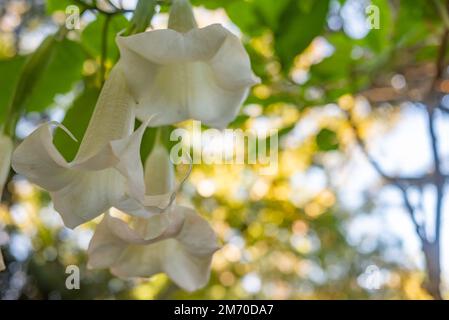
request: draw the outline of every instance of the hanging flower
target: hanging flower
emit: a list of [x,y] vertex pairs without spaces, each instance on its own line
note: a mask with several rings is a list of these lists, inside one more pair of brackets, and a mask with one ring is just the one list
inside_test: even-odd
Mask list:
[[119,65],[121,65],[132,95],[137,103],[137,118],[143,120],[156,113],[162,113],[151,125],[156,126],[174,123],[188,119],[200,120],[207,125],[219,128],[223,128],[234,119],[240,106],[246,98],[251,86],[260,81],[252,72],[249,57],[238,38],[218,23],[202,28],[197,27],[190,4],[187,0],[173,0],[168,29],[150,31],[126,37],[118,36],[117,41],[121,55]]
[[0,201],[3,193],[3,189],[9,174],[11,164],[11,156],[13,149],[13,143],[10,137],[3,135],[0,134]]
[[[52,122],[44,124],[39,127],[19,145],[13,154],[12,165],[16,172],[26,177],[32,182],[50,192],[55,208],[61,215],[66,226],[73,228],[100,215],[113,206],[122,209],[128,209],[130,199],[144,199],[144,189],[143,168],[140,158],[140,143],[147,123],[143,124],[138,130],[133,133],[135,118],[132,99],[129,94],[120,69],[114,68],[104,86],[96,105],[94,112],[74,160],[70,163],[65,160],[53,144],[51,130]],[[70,135],[68,130],[59,125]],[[135,215],[140,213],[132,211]]]
[[[207,222],[192,209],[182,206],[172,205],[165,212],[146,219],[133,217],[128,223],[107,213],[97,228],[88,250],[89,259],[88,263],[90,268],[109,268],[113,274],[123,278],[136,277],[149,277],[161,272],[165,273],[178,285],[187,291],[193,291],[207,284],[210,273],[210,267],[212,256],[218,248],[217,240],[214,232]],[[158,146],[147,159],[145,169],[146,192],[150,195],[170,193],[173,188],[174,174],[167,152],[162,146]]]

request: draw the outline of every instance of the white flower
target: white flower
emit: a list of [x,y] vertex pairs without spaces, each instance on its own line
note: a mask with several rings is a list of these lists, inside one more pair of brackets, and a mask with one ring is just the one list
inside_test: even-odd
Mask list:
[[121,56],[119,63],[122,67],[126,79],[133,97],[138,104],[136,114],[139,119],[143,120],[156,113],[162,113],[151,125],[156,126],[170,124],[189,119],[196,119],[207,125],[219,128],[223,128],[236,117],[239,108],[247,96],[250,87],[260,81],[252,72],[249,57],[238,38],[219,24],[210,25],[204,28],[197,28],[190,5],[187,0],[175,0],[172,5],[169,24],[170,29],[156,30],[125,37],[118,36],[117,41]]
[[144,187],[143,168],[140,158],[140,143],[147,124],[143,124],[138,130],[133,133],[135,119],[133,103],[119,68],[114,68],[104,86],[96,105],[95,110],[75,158],[71,163],[67,162],[58,151],[52,141],[51,127],[52,123],[43,124],[19,145],[13,154],[12,165],[16,172],[25,176],[32,182],[50,192],[55,208],[61,215],[66,226],[73,228],[105,212],[112,206],[123,209],[128,209],[129,198],[138,199],[144,199]]
[[10,137],[3,135],[0,134],[0,201],[3,193],[3,189],[9,174],[11,163],[11,157],[13,149],[13,143]]
[[[136,277],[149,277],[158,273],[164,272],[178,285],[187,291],[193,291],[206,285],[209,279],[211,259],[218,246],[214,232],[207,222],[192,209],[175,205],[171,205],[166,212],[147,218],[134,218],[128,223],[107,213],[97,228],[88,250],[89,258],[88,265],[92,268],[109,268],[113,274],[123,278]],[[173,168],[169,160],[168,153],[164,148],[159,146],[152,152],[145,165],[147,193],[151,195],[169,193],[173,188]]]

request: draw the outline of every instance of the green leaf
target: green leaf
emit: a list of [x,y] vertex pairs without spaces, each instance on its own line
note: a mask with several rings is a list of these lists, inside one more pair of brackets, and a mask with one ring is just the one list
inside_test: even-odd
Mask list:
[[233,128],[237,129],[242,127],[246,121],[250,118],[249,116],[244,114],[239,114],[228,126],[228,128]]
[[27,107],[27,111],[41,111],[52,104],[56,95],[66,93],[73,88],[73,85],[82,78],[82,68],[85,57],[85,55],[80,45],[76,42],[66,39],[61,41],[57,41],[50,55],[45,58],[48,64],[40,76],[30,92],[28,92]]
[[8,120],[5,127],[5,132],[11,136],[14,135],[15,126],[25,108],[25,104],[28,99],[30,94],[34,89],[38,80],[47,66],[49,60],[48,56],[52,54],[56,42],[54,36],[50,36],[45,39],[35,51],[29,56],[25,62],[14,90],[13,97],[9,100],[8,111]]
[[256,0],[254,4],[257,14],[264,20],[264,24],[269,27],[273,30],[277,30],[280,22],[280,16],[283,12],[286,7],[289,3],[290,0],[275,0],[277,1],[269,0]]
[[319,63],[311,67],[311,81],[318,85],[324,81],[330,82],[336,80],[346,80],[351,72],[351,64],[354,64],[354,61],[351,57],[351,53],[353,49],[353,43],[349,37],[342,33],[335,33],[326,38],[334,48],[332,55],[324,59]]
[[328,151],[337,150],[339,146],[338,138],[336,133],[333,131],[327,128],[322,128],[316,137],[316,143],[320,151]]
[[126,31],[125,35],[129,35],[137,33],[144,32],[150,24],[153,17],[155,13],[156,1],[154,0],[140,0],[137,4],[131,21]]
[[[157,132],[158,128],[147,128],[144,134],[142,139],[140,153],[143,164],[144,163],[146,159],[152,151],[155,144]],[[139,125],[142,123],[138,122],[137,124]]]
[[226,11],[230,19],[245,33],[251,35],[257,35],[260,31],[261,25],[254,9],[254,7],[251,3],[244,1],[246,2],[234,2],[226,6]]
[[428,1],[420,1],[417,0],[413,1],[401,1],[397,15],[398,16],[395,20],[395,34],[394,43],[401,45],[411,45],[415,43],[424,42],[427,36],[433,32],[432,28],[432,24],[427,21],[426,16],[435,16],[435,7],[428,4]]
[[215,10],[213,9],[223,8],[230,4],[231,3],[236,3],[234,2],[242,3],[242,0],[192,0],[190,1],[193,6],[203,6],[208,9]]
[[[170,136],[171,132],[176,129],[173,125],[167,125],[169,126],[153,127],[148,127],[145,132],[142,141],[140,151],[141,159],[144,164],[146,160],[150,154],[154,147],[156,142],[156,138],[159,136],[160,140],[169,152],[179,141],[171,141]],[[136,129],[141,125],[141,121],[136,121]]]
[[[95,20],[85,27],[81,35],[81,43],[89,54],[96,58],[100,57],[102,53],[102,45],[103,37],[102,39],[103,30],[106,19],[105,15],[99,15],[96,20]],[[111,17],[108,25],[107,44],[107,57],[113,61],[118,60],[119,52],[115,40],[116,36],[120,31],[125,30],[129,22],[123,15],[116,15]]]
[[70,0],[47,0],[46,3],[46,10],[47,14],[50,14],[56,11],[65,11],[68,6],[73,5],[74,5],[74,2]]
[[0,60],[0,74],[2,75],[0,78],[0,86],[1,90],[0,99],[0,123],[4,122],[8,107],[14,93],[14,90],[17,84],[24,64],[27,59],[23,56],[17,56],[7,60]]
[[295,57],[308,47],[312,40],[321,33],[325,25],[330,0],[316,0],[308,6],[301,5],[302,1],[294,0],[290,0],[290,2],[281,15],[279,28],[275,34],[275,49],[286,72],[289,70]]
[[97,99],[99,95],[99,89],[95,87],[87,87],[75,100],[66,115],[62,123],[66,128],[70,130],[78,141],[78,142],[73,141],[63,130],[57,128],[54,139],[54,144],[67,161],[72,161],[77,152],[80,143],[83,137],[96,104]]

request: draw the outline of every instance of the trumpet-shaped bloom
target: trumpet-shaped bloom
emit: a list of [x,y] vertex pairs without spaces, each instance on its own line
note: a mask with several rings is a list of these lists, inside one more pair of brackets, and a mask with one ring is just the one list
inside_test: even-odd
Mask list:
[[121,56],[119,63],[122,67],[131,92],[137,104],[136,115],[142,121],[153,114],[161,112],[161,116],[150,125],[156,126],[170,124],[189,119],[201,120],[206,125],[223,128],[236,117],[239,108],[247,96],[250,87],[260,81],[252,72],[249,57],[238,38],[219,24],[197,29],[189,3],[184,0],[177,0],[173,2],[169,25],[170,29],[156,30],[125,37],[118,36],[117,41]]
[[3,193],[3,188],[6,182],[9,173],[11,160],[11,157],[13,149],[13,144],[12,140],[8,136],[2,135],[0,133],[0,201]]
[[[209,224],[192,209],[172,204],[164,213],[147,218],[131,218],[129,224],[107,213],[97,229],[89,246],[89,266],[93,268],[109,268],[113,274],[123,278],[136,277],[149,277],[158,273],[164,272],[178,285],[188,291],[192,291],[202,287],[208,282],[212,255],[218,248],[216,236]],[[173,187],[173,175],[171,163],[168,162],[168,153],[160,147],[153,151],[146,163],[145,178],[148,194],[168,193]]]
[[50,192],[55,208],[61,215],[66,226],[73,228],[105,212],[112,206],[119,208],[127,209],[130,196],[134,199],[143,199],[144,189],[143,167],[140,158],[140,144],[146,123],[133,133],[135,116],[132,106],[132,101],[120,70],[115,68],[106,82],[99,97],[95,110],[75,158],[72,162],[67,162],[58,151],[52,142],[51,123],[44,124],[39,127],[19,145],[13,154],[12,164],[14,169],[34,183]]

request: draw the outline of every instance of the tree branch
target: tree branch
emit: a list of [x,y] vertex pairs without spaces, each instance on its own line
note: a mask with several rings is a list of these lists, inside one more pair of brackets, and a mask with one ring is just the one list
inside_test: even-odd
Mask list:
[[361,150],[377,173],[385,180],[396,187],[401,191],[404,204],[413,223],[417,234],[421,241],[426,241],[425,226],[419,223],[416,218],[416,211],[409,199],[406,188],[410,185],[419,186],[428,183],[429,176],[426,175],[421,177],[394,177],[387,174],[376,160],[369,153],[365,142],[360,135],[358,128],[349,111],[345,111],[349,123],[353,131],[357,143]]
[[[445,179],[441,169],[441,162],[440,153],[438,147],[438,138],[435,126],[435,110],[442,107],[440,101],[441,99],[440,94],[435,94],[436,88],[439,82],[442,78],[444,74],[445,65],[444,61],[449,39],[449,29],[446,27],[441,38],[438,55],[435,64],[436,71],[434,80],[432,82],[427,98],[426,108],[427,112],[428,128],[434,165],[434,173],[433,171],[437,195],[436,204],[435,237],[434,241],[439,244],[441,233],[441,222],[443,199],[444,195]],[[447,17],[447,10],[443,5],[442,9]]]
[[130,10],[117,8],[116,10],[112,11],[107,11],[97,7],[96,5],[92,5],[81,0],[73,0],[75,3],[83,7],[88,10],[92,10],[108,16],[112,16],[117,14],[121,14],[129,12],[133,12],[135,10]]

